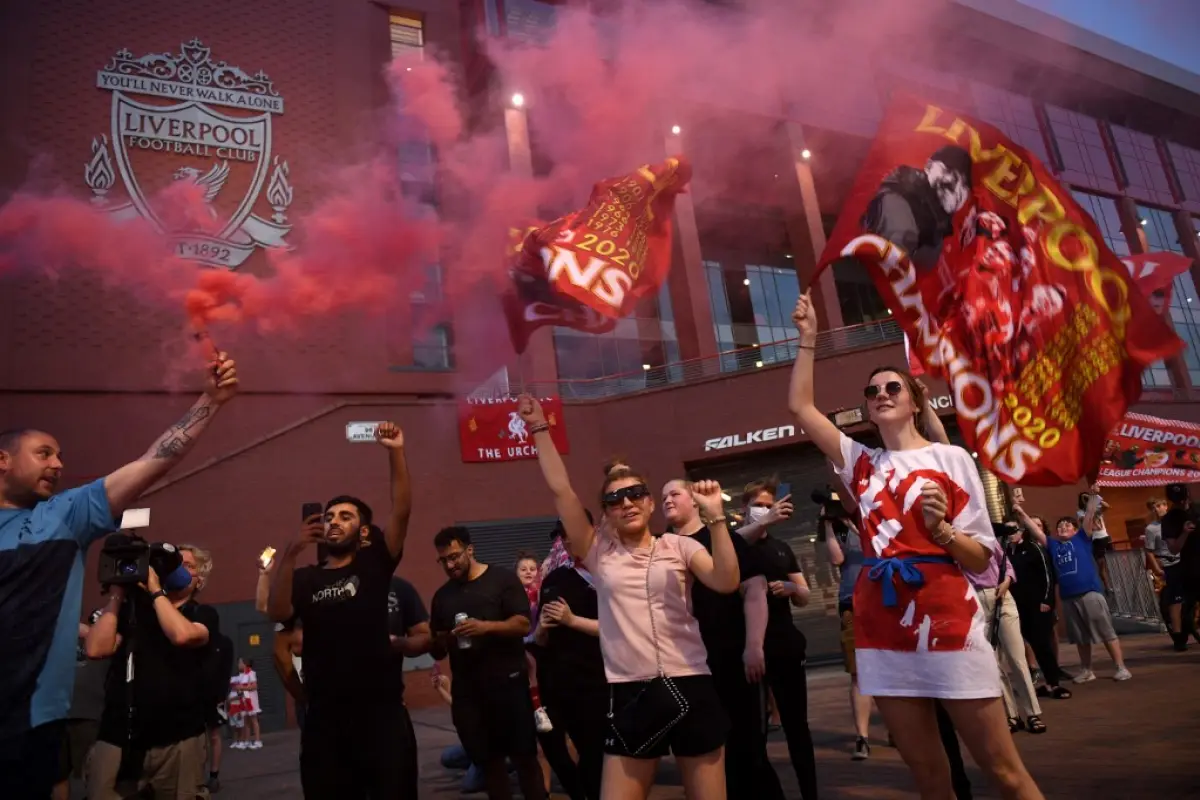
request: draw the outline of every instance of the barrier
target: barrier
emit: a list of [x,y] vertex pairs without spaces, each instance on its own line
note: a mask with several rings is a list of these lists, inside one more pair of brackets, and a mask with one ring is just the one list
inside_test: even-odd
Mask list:
[[1160,613],[1158,599],[1153,589],[1152,577],[1146,568],[1144,550],[1138,549],[1120,550],[1108,552],[1105,559],[1108,576],[1110,609],[1114,617],[1155,626],[1160,631],[1167,630]]

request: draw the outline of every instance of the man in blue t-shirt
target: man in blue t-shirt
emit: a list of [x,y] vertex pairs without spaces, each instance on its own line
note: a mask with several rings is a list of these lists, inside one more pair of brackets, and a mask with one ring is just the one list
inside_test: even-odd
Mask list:
[[[1132,677],[1124,662],[1122,650],[1113,626],[1102,583],[1092,550],[1092,531],[1078,529],[1075,516],[1058,519],[1053,535],[1048,537],[1040,528],[1032,531],[1039,543],[1046,547],[1054,563],[1070,641],[1077,646],[1082,669],[1074,679],[1074,683],[1084,683],[1096,679],[1092,669],[1092,645],[1098,642],[1104,645],[1117,667],[1112,679],[1122,682]],[[1093,508],[1089,507],[1085,520],[1089,523],[1095,516]],[[1098,506],[1099,496],[1093,493],[1091,503]]]
[[0,729],[0,796],[6,800],[45,799],[55,782],[66,719],[71,705],[86,553],[90,544],[115,529],[122,512],[184,457],[220,407],[236,393],[238,380],[234,362],[220,352],[207,370],[207,391],[178,422],[169,428],[140,458],[91,483],[55,495],[64,466],[58,441],[49,434],[31,427],[0,432],[0,587]]

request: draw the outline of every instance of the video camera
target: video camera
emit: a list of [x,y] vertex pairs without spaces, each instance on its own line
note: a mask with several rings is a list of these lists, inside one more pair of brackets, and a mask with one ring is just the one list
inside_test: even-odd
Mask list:
[[811,495],[812,502],[821,508],[819,520],[845,520],[849,517],[838,496],[828,484],[827,487],[815,489]]
[[165,591],[172,592],[186,588],[191,582],[191,575],[182,563],[182,557],[177,548],[169,543],[150,543],[136,534],[120,532],[107,536],[101,550],[99,564],[99,583],[105,587],[115,585],[125,586],[143,584],[147,581],[150,567],[154,568]]

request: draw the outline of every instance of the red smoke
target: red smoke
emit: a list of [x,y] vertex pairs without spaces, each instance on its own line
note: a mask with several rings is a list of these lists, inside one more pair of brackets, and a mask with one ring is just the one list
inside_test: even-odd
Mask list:
[[[392,63],[387,74],[396,99],[379,154],[367,163],[342,169],[325,195],[304,197],[308,211],[298,217],[287,250],[271,251],[262,278],[243,270],[187,269],[161,233],[141,218],[120,225],[84,200],[19,194],[0,210],[0,276],[17,265],[55,272],[68,267],[91,269],[132,288],[143,298],[182,304],[195,327],[251,324],[263,331],[297,331],[305,319],[352,310],[410,314],[405,298],[425,285],[427,265],[442,264],[446,310],[452,314],[460,353],[506,340],[496,306],[508,226],[520,221],[561,213],[582,204],[594,182],[662,159],[672,124],[684,128],[680,141],[695,163],[697,191],[718,192],[727,186],[768,187],[779,170],[751,121],[778,118],[795,101],[832,118],[854,108],[878,115],[879,90],[866,74],[869,62],[904,61],[910,49],[935,47],[940,16],[950,13],[944,0],[853,1],[821,4],[753,0],[737,13],[699,3],[609,3],[598,16],[556,5],[556,27],[533,44],[489,42],[487,53],[499,104],[519,90],[527,101],[529,126],[539,154],[552,167],[535,177],[513,172],[501,107],[466,116],[458,64],[435,58]],[[418,136],[435,145],[440,204],[437,218],[402,195],[396,144]],[[177,182],[156,203],[167,230],[202,228],[212,222],[195,183]],[[741,115],[747,125],[706,126],[706,120]],[[312,164],[292,165],[311,174]],[[698,146],[705,129],[711,140]]]

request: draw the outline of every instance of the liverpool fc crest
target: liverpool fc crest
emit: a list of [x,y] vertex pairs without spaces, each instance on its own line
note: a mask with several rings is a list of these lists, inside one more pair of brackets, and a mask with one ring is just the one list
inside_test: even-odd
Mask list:
[[[151,54],[135,58],[128,50],[120,50],[97,75],[97,87],[112,92],[111,131],[92,140],[92,156],[85,168],[85,181],[93,193],[93,202],[120,220],[142,215],[171,239],[179,256],[211,265],[235,269],[259,247],[287,246],[283,239],[291,229],[286,217],[293,195],[287,162],[272,154],[272,118],[284,112],[284,102],[266,73],[251,75],[236,67],[212,59],[210,49],[194,38],[176,54]],[[169,229],[154,206],[153,198],[173,181],[193,181],[203,190],[202,198],[213,222],[202,231]],[[267,219],[254,213],[266,185],[266,203],[273,211]],[[124,196],[112,196],[119,174]]]

